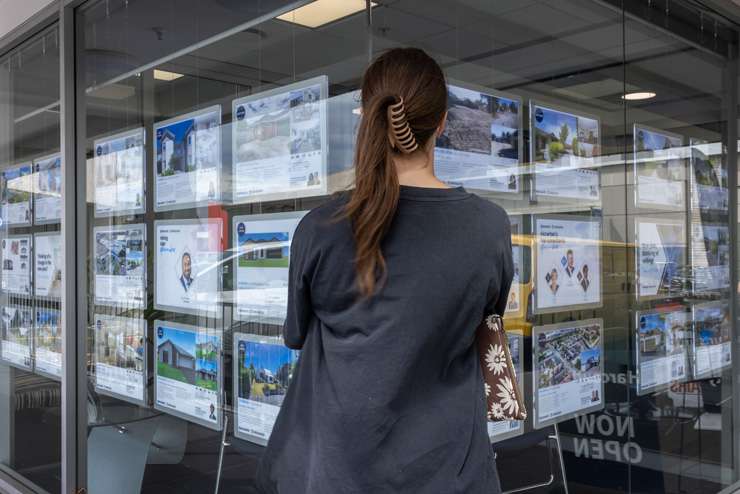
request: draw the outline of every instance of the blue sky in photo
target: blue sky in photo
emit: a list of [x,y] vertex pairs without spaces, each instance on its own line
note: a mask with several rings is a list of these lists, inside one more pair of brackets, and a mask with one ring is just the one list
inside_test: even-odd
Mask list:
[[249,341],[245,341],[245,354],[244,365],[248,368],[252,363],[256,369],[266,368],[275,374],[281,366],[293,360],[293,351],[283,345],[277,344],[260,343]]
[[482,94],[482,93],[465,88],[453,85],[448,85],[448,92],[454,95],[458,98],[462,100],[468,99],[472,102],[476,102],[485,101],[486,95]]
[[541,107],[536,107],[535,111],[539,109],[543,111],[543,119],[541,123],[534,120],[536,128],[546,133],[551,133],[559,137],[561,127],[564,123],[568,125],[569,131],[568,138],[569,142],[573,137],[577,137],[577,119],[575,116],[565,113]]
[[500,136],[507,133],[512,133],[512,134],[518,130],[518,129],[511,127],[507,127],[499,125],[493,124],[491,126],[491,131],[492,135],[499,136]]
[[[157,348],[163,343],[168,340],[170,340],[177,345],[186,351],[192,356],[195,357],[195,333],[165,326],[163,325],[156,326]],[[162,336],[159,335],[160,328],[162,331]]]
[[663,332],[666,332],[665,321],[661,314],[648,314],[640,317],[640,324],[638,325],[638,329],[640,333],[646,333],[653,330],[657,329]]
[[253,232],[238,233],[238,243],[240,247],[250,240],[254,241],[265,240],[276,238],[280,241],[286,243],[282,248],[283,257],[287,257],[289,254],[289,247],[288,243],[289,239],[289,234],[286,232],[261,232],[257,233]]
[[661,150],[666,148],[666,141],[670,142],[670,148],[673,148],[681,146],[681,139],[671,138],[662,134],[638,127],[637,132],[642,133],[645,150]]
[[196,359],[196,371],[203,370],[208,371],[214,373],[218,373],[218,361],[216,360],[211,361],[203,359]]
[[157,144],[158,149],[161,149],[161,137],[168,131],[174,135],[175,142],[181,142],[184,138],[186,133],[194,124],[195,118],[189,118],[184,120],[178,121],[162,127],[158,128],[156,132]]
[[720,333],[720,327],[710,327],[708,330],[706,327],[700,330],[699,337],[702,343],[706,345],[711,343],[711,339],[714,338],[719,337]]
[[59,314],[57,311],[49,310],[37,310],[36,314],[36,318],[37,324],[48,324],[57,325],[58,323]]
[[3,176],[6,180],[11,180],[31,173],[31,164],[23,166],[8,169],[2,172]]
[[502,97],[498,97],[494,96],[493,99],[496,102],[500,105],[505,104],[509,107],[513,102],[518,111],[520,105],[519,101],[517,101],[510,99]]

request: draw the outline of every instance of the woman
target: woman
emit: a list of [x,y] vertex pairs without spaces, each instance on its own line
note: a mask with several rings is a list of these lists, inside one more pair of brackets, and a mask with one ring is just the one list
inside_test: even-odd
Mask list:
[[380,56],[365,72],[362,84],[362,114],[356,146],[356,188],[305,215],[292,240],[288,313],[284,329],[285,344],[302,352],[257,476],[262,493],[379,493],[497,493],[499,485],[486,428],[484,388],[474,340],[475,329],[488,312],[503,313],[513,273],[509,222],[503,209],[460,188],[449,188],[434,176],[434,142],[444,129],[448,93],[441,68],[420,49],[394,49]]

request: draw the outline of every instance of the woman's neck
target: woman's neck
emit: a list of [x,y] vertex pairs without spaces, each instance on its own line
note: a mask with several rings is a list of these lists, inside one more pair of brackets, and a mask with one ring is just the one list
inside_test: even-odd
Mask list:
[[437,188],[449,188],[446,184],[438,179],[434,173],[434,159],[433,152],[415,152],[410,155],[394,156],[393,159],[397,172],[400,185],[420,187]]

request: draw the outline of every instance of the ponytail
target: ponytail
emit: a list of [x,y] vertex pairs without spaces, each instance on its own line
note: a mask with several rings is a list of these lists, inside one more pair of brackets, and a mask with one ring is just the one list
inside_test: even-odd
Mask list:
[[397,172],[393,159],[395,153],[409,154],[415,152],[433,136],[446,111],[447,92],[442,71],[433,59],[421,50],[408,48],[390,50],[378,58],[364,73],[362,88],[362,114],[355,149],[355,189],[340,216],[350,219],[355,243],[355,267],[359,291],[366,299],[374,294],[378,284],[382,284],[387,274],[386,262],[381,250],[381,244],[394,219],[400,195],[400,189]]
[[359,290],[363,296],[368,297],[374,293],[377,279],[384,277],[386,270],[385,260],[381,252],[380,245],[389,228],[396,211],[400,193],[398,178],[392,158],[392,149],[389,137],[390,122],[388,116],[389,107],[396,103],[396,96],[389,94],[374,96],[363,111],[358,133],[355,155],[355,189],[345,209],[345,215],[351,219],[356,251],[355,266]]

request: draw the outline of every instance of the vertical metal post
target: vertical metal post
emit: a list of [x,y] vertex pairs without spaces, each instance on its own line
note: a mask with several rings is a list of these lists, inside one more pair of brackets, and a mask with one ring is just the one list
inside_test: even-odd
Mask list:
[[557,448],[558,457],[561,470],[563,486],[565,494],[569,494],[568,484],[562,448],[561,440],[557,423],[553,425],[554,429],[554,435]]
[[[3,364],[0,368],[0,462],[7,465],[13,465],[13,456],[15,431],[14,420],[15,372],[13,368]],[[0,66],[0,163],[9,165],[15,157],[13,151],[13,116],[11,95],[13,94],[11,61]],[[7,294],[0,294],[0,300],[3,304],[7,304]],[[7,231],[1,235],[7,236]]]
[[78,86],[75,53],[76,42],[74,5],[61,2],[59,14],[60,42],[60,116],[62,168],[62,217],[61,224],[63,265],[62,270],[62,282],[61,313],[63,362],[62,367],[62,493],[85,493],[86,485],[87,392],[86,383],[86,330],[80,307],[86,307],[86,292],[85,274],[87,249],[84,241],[80,242],[80,232],[84,235],[86,226],[85,165],[84,149],[78,148],[76,123]]
[[724,376],[730,379],[722,379],[722,398],[733,397],[723,408],[722,419],[722,431],[733,431],[731,436],[723,435],[721,450],[722,458],[733,458],[732,478],[722,478],[722,482],[726,484],[738,480],[740,469],[740,456],[734,445],[740,445],[740,430],[737,426],[740,422],[740,407],[737,400],[740,383],[737,378],[740,374],[740,355],[738,343],[740,336],[738,329],[738,251],[738,198],[737,190],[738,184],[738,132],[737,117],[738,93],[737,79],[738,75],[737,64],[737,46],[731,43],[724,73],[723,90],[724,99],[721,118],[727,122],[725,139],[728,181],[728,212],[730,252],[730,319],[732,323],[731,347],[732,357],[732,374],[725,373]]

